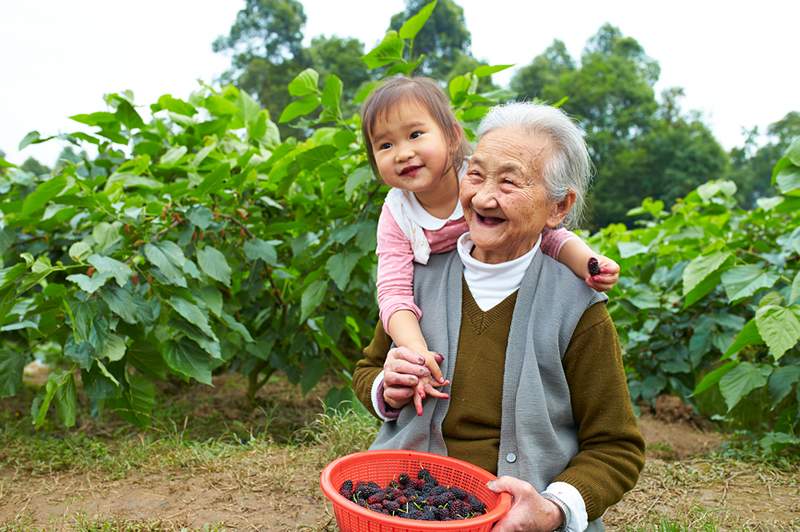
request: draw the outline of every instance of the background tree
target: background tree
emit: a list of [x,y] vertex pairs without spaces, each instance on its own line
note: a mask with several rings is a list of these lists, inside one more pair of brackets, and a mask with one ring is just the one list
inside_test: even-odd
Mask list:
[[731,165],[729,178],[737,184],[738,190],[737,195],[738,199],[748,206],[753,206],[758,198],[774,195],[775,191],[771,184],[771,174],[774,163],[786,150],[795,136],[800,138],[800,112],[793,111],[788,113],[780,120],[768,126],[767,130],[768,142],[759,147],[757,141],[759,134],[758,128],[754,128],[748,131],[744,146],[735,148],[730,151],[730,157]]
[[617,27],[605,23],[586,44],[579,65],[575,62],[562,42],[557,40],[512,78],[511,87],[521,98],[537,98],[553,103],[567,96],[563,109],[579,120],[586,131],[589,148],[597,171],[591,195],[589,226],[596,228],[612,222],[628,221],[625,213],[649,196],[669,202],[687,193],[703,181],[720,177],[726,166],[726,156],[699,116],[682,114],[678,100],[683,90],[673,89],[664,92],[659,104],[653,88],[658,79],[660,70],[657,62],[646,54],[642,46],[633,38],[624,36]]
[[33,157],[31,156],[24,161],[20,167],[24,171],[32,173],[36,175],[41,175],[46,174],[50,172],[50,168],[46,166]]

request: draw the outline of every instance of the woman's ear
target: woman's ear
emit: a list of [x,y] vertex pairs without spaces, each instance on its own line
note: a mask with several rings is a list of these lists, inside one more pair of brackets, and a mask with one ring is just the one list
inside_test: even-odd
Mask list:
[[552,229],[558,227],[563,221],[574,205],[576,198],[575,191],[569,190],[564,198],[559,202],[554,204],[547,218],[547,226]]

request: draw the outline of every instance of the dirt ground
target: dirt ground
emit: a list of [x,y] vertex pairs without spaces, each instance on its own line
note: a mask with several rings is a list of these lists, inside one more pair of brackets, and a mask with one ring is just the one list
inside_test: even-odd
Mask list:
[[[335,531],[331,510],[318,489],[318,475],[327,460],[324,446],[275,444],[259,447],[208,460],[198,457],[190,467],[182,466],[160,470],[146,467],[111,476],[107,472],[35,474],[0,464],[0,531],[40,529],[53,530],[135,530],[224,529],[278,531]],[[609,529],[651,529],[663,519],[684,523],[691,530],[710,520],[721,529],[800,530],[800,475],[797,470],[782,472],[757,464],[715,460],[707,455],[723,441],[718,433],[701,430],[695,420],[664,408],[641,416],[640,425],[648,444],[648,460],[637,487],[603,517]],[[89,526],[100,521],[105,528]]]

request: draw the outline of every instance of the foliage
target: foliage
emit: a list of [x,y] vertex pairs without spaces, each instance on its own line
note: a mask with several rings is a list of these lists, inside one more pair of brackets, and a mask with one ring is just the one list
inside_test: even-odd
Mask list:
[[[153,118],[145,122],[128,93],[106,95],[109,110],[72,116],[75,121],[96,128],[95,133],[69,133],[61,136],[75,145],[95,144],[98,157],[63,158],[50,175],[35,176],[0,160],[0,397],[14,395],[21,387],[23,367],[34,357],[48,361],[55,369],[32,405],[33,422],[40,427],[53,409],[63,425],[73,426],[79,414],[78,390],[83,389],[94,414],[110,408],[133,423],[147,424],[156,403],[156,382],[173,377],[211,384],[212,372],[230,368],[248,376],[250,397],[278,370],[307,391],[331,368],[346,372],[375,323],[375,232],[383,191],[370,172],[361,141],[358,115],[343,113],[343,81],[333,73],[321,78],[315,70],[305,69],[286,85],[291,99],[278,120],[308,134],[306,139],[282,138],[268,112],[245,92],[231,86],[218,89],[206,85],[185,100],[165,94],[149,107]],[[410,43],[425,20],[422,16],[388,35],[364,60],[391,73],[411,73],[420,62],[410,54]],[[460,117],[472,125],[498,100],[475,93],[479,79],[501,68],[484,67],[454,79],[448,89]],[[25,144],[47,141],[34,131],[24,139]]]
[[800,206],[800,142],[798,138],[775,167],[773,178],[780,195],[759,200],[758,207],[748,211],[736,206],[736,185],[729,181],[710,181],[678,201],[668,214],[662,202],[648,199],[630,214],[648,216],[632,231],[619,224],[606,226],[591,241],[620,262],[624,274],[612,298],[610,308],[623,343],[633,400],[652,401],[660,393],[674,393],[692,401],[707,413],[715,413],[753,428],[783,434],[771,437],[775,445],[798,444],[795,436],[800,418]]
[[524,98],[557,102],[566,97],[563,109],[578,119],[587,133],[587,142],[597,171],[590,199],[590,226],[597,228],[612,222],[624,222],[626,212],[648,197],[671,203],[708,179],[720,178],[724,174],[727,158],[709,130],[698,117],[681,113],[678,98],[683,93],[679,88],[664,91],[661,102],[657,102],[653,88],[659,76],[658,62],[647,56],[641,45],[633,38],[624,36],[616,27],[606,24],[588,41],[578,65],[570,55],[563,43],[557,40],[528,65],[518,70],[512,79],[511,88]]

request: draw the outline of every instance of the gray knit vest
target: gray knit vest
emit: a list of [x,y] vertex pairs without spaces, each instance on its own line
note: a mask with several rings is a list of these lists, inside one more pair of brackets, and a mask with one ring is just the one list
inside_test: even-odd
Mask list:
[[[608,298],[591,289],[568,269],[543,253],[537,251],[522,280],[512,318],[505,360],[500,445],[498,459],[498,476],[509,475],[528,481],[540,492],[563,470],[578,451],[577,429],[573,418],[569,390],[562,361],[577,323],[590,306]],[[432,255],[427,265],[414,264],[414,298],[423,313],[420,325],[430,350],[443,354],[444,360],[440,366],[446,379],[453,380],[462,315],[462,287],[463,265],[456,251]],[[408,449],[448,455],[441,428],[449,406],[449,401],[429,398],[425,400],[423,416],[418,416],[411,404],[402,409],[397,420],[384,423],[370,449]],[[462,356],[482,356],[466,346],[461,349]]]

